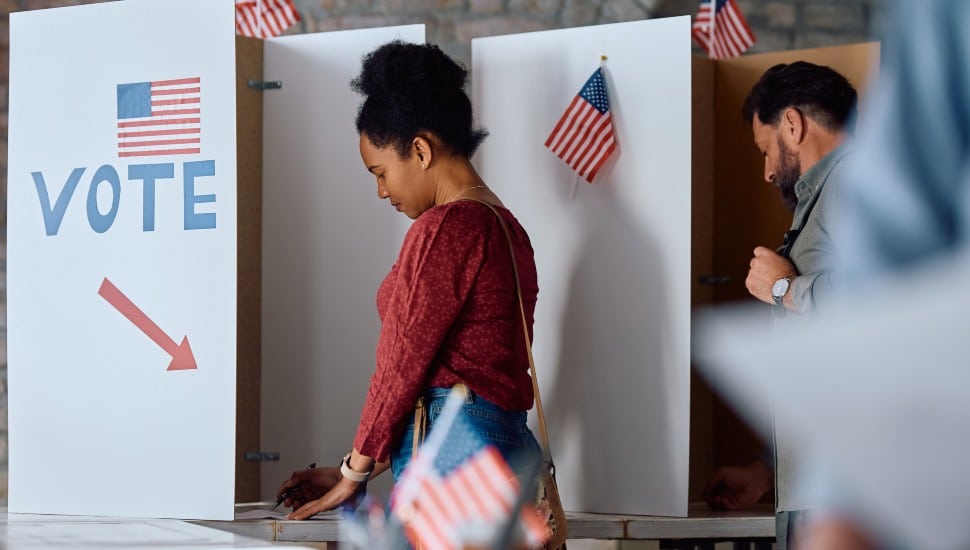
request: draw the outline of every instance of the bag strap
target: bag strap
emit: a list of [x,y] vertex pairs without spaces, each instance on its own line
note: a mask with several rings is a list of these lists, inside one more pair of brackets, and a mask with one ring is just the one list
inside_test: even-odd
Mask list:
[[468,198],[463,200],[477,202],[485,205],[496,215],[507,240],[514,274],[521,318],[533,387],[543,458],[551,464],[552,460],[546,423],[542,405],[534,360],[532,350],[532,346],[528,331],[520,282],[512,239],[504,219],[495,207],[490,203],[478,199]]

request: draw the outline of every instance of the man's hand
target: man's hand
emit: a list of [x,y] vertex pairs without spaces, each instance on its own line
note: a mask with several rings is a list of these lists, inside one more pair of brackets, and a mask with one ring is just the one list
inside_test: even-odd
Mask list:
[[[797,271],[791,262],[767,247],[759,246],[754,249],[754,255],[750,263],[750,268],[745,283],[748,290],[752,296],[768,304],[774,304],[771,292],[773,284],[779,279],[786,277],[797,277]],[[790,298],[786,297],[786,306],[791,303]]]
[[714,472],[708,482],[703,495],[706,502],[711,508],[721,510],[742,510],[752,507],[769,490],[774,486],[774,475],[772,469],[760,460],[756,459],[747,465],[743,466],[722,467]]

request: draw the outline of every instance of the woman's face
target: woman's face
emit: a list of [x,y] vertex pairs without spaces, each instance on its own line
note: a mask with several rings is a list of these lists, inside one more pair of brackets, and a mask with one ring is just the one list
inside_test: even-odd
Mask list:
[[400,157],[396,148],[391,145],[379,149],[367,138],[366,134],[360,133],[360,154],[366,169],[376,177],[378,197],[389,201],[392,206],[413,220],[435,205],[435,195],[433,186],[413,147],[405,158]]

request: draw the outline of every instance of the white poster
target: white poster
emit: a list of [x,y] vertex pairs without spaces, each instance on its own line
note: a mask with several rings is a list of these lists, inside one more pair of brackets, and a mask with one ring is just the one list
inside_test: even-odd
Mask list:
[[144,0],[11,13],[8,204],[8,311],[10,452],[9,507],[13,512],[221,519],[233,518],[235,413],[236,267],[235,39],[233,3],[222,0]]
[[[689,449],[689,352],[691,213],[691,94],[690,17],[671,18],[476,39],[472,42],[473,101],[478,122],[491,132],[474,160],[486,180],[529,232],[535,250],[540,286],[536,316],[534,349],[561,494],[567,511],[684,516],[687,512]],[[617,149],[589,185],[544,145],[553,128],[605,56],[604,70]]]
[[[376,364],[375,353],[380,326],[376,308],[376,290],[395,260],[410,221],[377,196],[376,180],[362,164],[354,121],[362,97],[350,88],[350,81],[359,73],[362,56],[392,39],[424,43],[424,25],[404,26],[288,36],[267,40],[264,49],[264,79],[283,82],[281,89],[264,91],[264,151],[262,313],[262,449],[280,453],[280,461],[262,463],[262,498],[271,498],[291,472],[311,464],[334,467],[351,448],[368,385]],[[389,472],[369,485],[369,491],[386,496],[392,478]]]

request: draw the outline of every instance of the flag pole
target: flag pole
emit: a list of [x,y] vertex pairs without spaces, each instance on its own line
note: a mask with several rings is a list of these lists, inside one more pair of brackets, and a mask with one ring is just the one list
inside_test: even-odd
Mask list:
[[717,10],[717,0],[710,0],[711,5],[710,18],[709,43],[708,54],[710,59],[716,58],[714,49],[716,45],[715,42],[716,38],[715,34],[715,30]]
[[[571,200],[574,200],[577,188],[578,187],[579,173],[575,172],[572,189],[571,196]],[[602,72],[605,68],[606,62],[608,58],[606,55],[601,55],[600,69]],[[605,73],[603,77],[605,81]]]
[[521,472],[518,478],[522,484],[509,516],[501,527],[489,548],[493,550],[503,550],[511,547],[516,534],[516,529],[520,522],[520,515],[526,505],[536,495],[538,475],[542,466],[541,457],[535,457],[531,460],[524,456],[521,466]]

